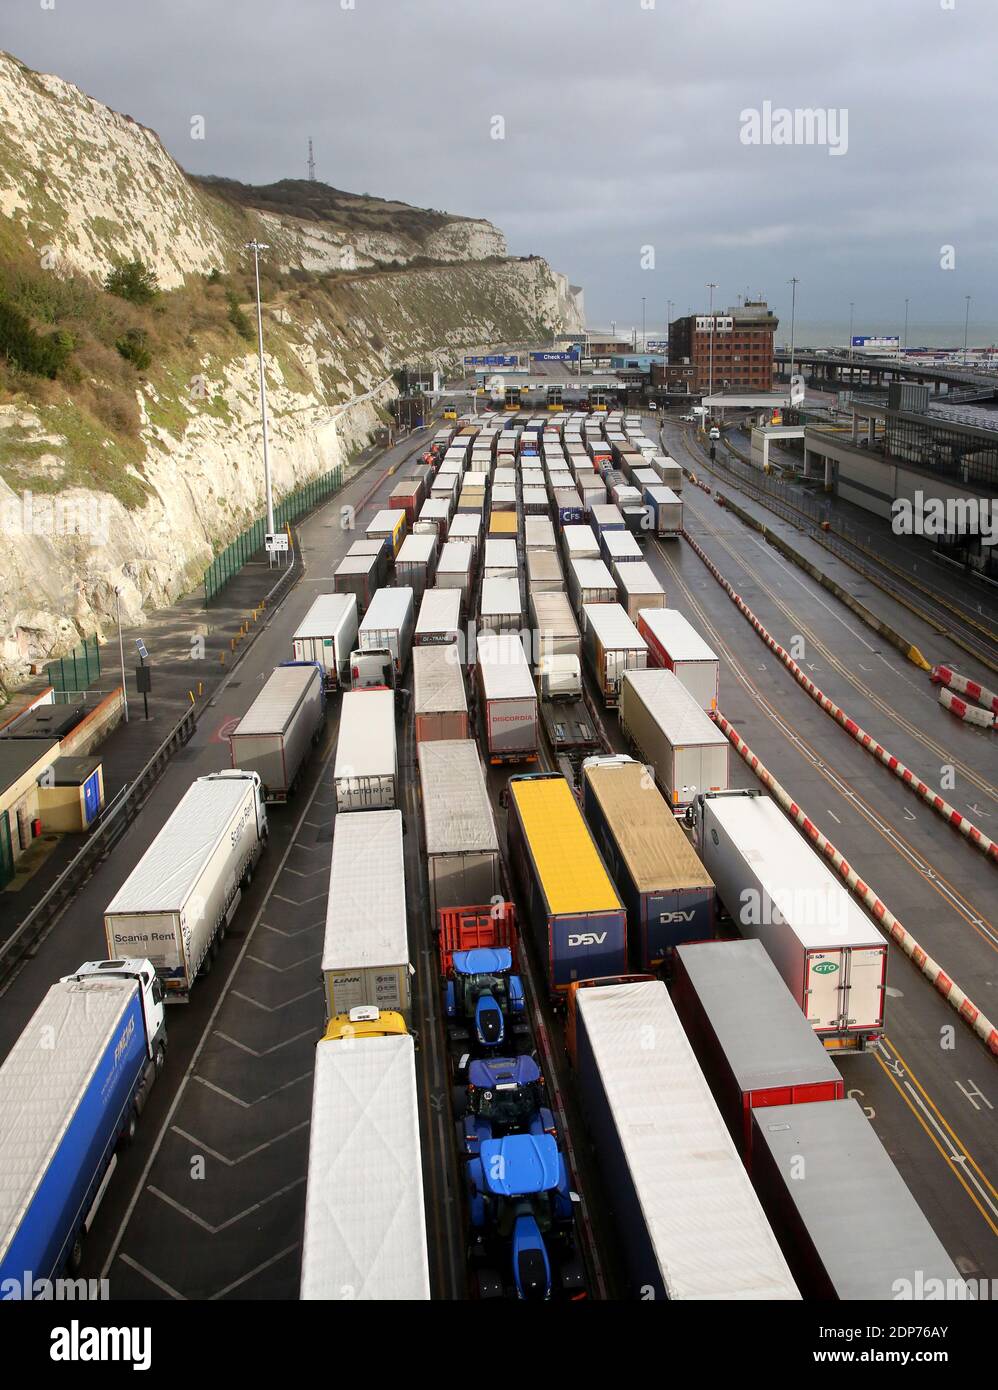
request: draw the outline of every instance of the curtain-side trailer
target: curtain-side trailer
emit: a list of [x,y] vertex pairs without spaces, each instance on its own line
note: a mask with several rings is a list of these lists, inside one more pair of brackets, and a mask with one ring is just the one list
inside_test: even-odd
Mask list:
[[275,669],[246,713],[229,736],[232,767],[259,773],[267,802],[284,802],[294,794],[308,753],[320,740],[325,720],[325,686],[322,667],[314,661],[283,663]]
[[516,633],[483,632],[477,638],[475,679],[487,754],[493,763],[508,761],[536,761],[538,750],[538,708],[537,693],[520,636]]
[[469,735],[468,706],[459,649],[456,643],[448,645],[433,645],[413,647],[413,699],[416,742],[450,739],[466,739]]
[[395,718],[395,696],[393,690],[377,687],[344,692],[342,699],[339,731],[333,777],[337,812],[395,808],[397,804],[397,756]]
[[437,930],[440,910],[490,903],[502,895],[498,838],[477,743],[467,738],[419,744],[418,754],[431,924]]

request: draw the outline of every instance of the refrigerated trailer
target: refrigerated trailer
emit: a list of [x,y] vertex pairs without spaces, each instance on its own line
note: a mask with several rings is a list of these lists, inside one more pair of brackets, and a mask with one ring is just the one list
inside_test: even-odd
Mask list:
[[523,616],[519,582],[518,578],[494,578],[486,577],[482,579],[479,604],[479,624],[482,629],[498,633],[517,632],[521,627]]
[[334,593],[318,595],[291,639],[294,661],[318,663],[324,672],[326,688],[330,690],[349,685],[350,655],[356,642],[358,627],[358,608],[356,594]]
[[413,697],[416,742],[467,738],[469,734],[468,706],[458,645],[453,643],[447,646],[434,645],[413,648]]
[[663,968],[680,942],[710,940],[715,930],[715,887],[684,833],[643,765],[623,755],[586,758],[582,766],[582,801],[584,814],[609,871],[628,911],[629,957],[632,970],[653,971]]
[[418,753],[431,924],[435,930],[439,928],[439,913],[444,909],[489,903],[502,895],[499,843],[478,747],[472,739],[458,739],[419,744]]
[[742,934],[762,942],[802,1012],[827,1047],[864,1049],[884,1028],[888,945],[839,878],[767,794],[749,790],[697,797],[693,813],[697,846],[703,862],[716,883],[719,896]]
[[719,658],[679,610],[643,604],[637,614],[637,627],[648,644],[650,665],[672,671],[704,711],[711,711],[717,708],[719,688]]
[[857,1100],[839,1100],[777,1107],[753,1111],[753,1180],[805,1298],[895,1304],[900,1300],[965,1300],[974,1296],[892,1162]]
[[50,987],[0,1067],[0,1295],[3,1299],[43,1297],[35,1283],[79,1272],[85,1240],[117,1164],[117,1145],[131,1139],[153,1084],[165,1062],[166,1028],[162,988],[150,960],[133,958],[89,962]]
[[673,1002],[730,1131],[750,1170],[754,1110],[769,1107],[844,1098],[844,1080],[792,997],[760,941],[754,940],[710,941],[678,946],[673,963]]
[[613,1226],[623,1245],[631,1292],[636,1297],[721,1301],[798,1300],[798,1289],[672,1005],[664,982],[626,979],[618,982],[584,982],[569,992],[568,1047],[577,1075],[586,1120],[604,1182]]
[[316,1045],[301,1270],[302,1300],[424,1301],[430,1296],[414,1042],[408,1033],[347,1039],[324,1039]]
[[402,818],[399,809],[341,813],[335,817],[321,967],[327,1020],[361,1005],[397,1011],[408,1021],[411,1009],[410,979],[413,972],[408,949]]
[[337,812],[395,808],[397,804],[397,759],[394,692],[390,689],[373,687],[343,693],[333,778]]
[[359,626],[358,635],[358,647],[361,652],[386,651],[391,653],[396,675],[402,675],[408,663],[414,625],[414,591],[410,586],[382,588],[375,595]]
[[619,704],[621,680],[625,671],[645,668],[648,648],[621,604],[614,602],[606,604],[585,604],[581,610],[585,652],[605,705],[610,709]]
[[325,685],[323,667],[314,661],[283,663],[275,669],[246,713],[229,735],[232,768],[259,773],[267,802],[285,802],[294,794],[308,753],[320,741],[325,719]]
[[109,958],[148,957],[171,999],[186,1000],[199,972],[213,960],[219,942],[236,911],[268,836],[267,816],[260,776],[253,771],[225,770],[196,779],[104,911],[104,924]]
[[482,718],[481,728],[484,734],[486,751],[492,764],[507,761],[536,761],[538,749],[538,706],[536,689],[519,634],[482,632],[477,638],[476,651],[477,669],[475,677]]
[[413,635],[413,647],[432,645],[449,645],[461,639],[461,593],[456,589],[435,587],[426,590],[420,602],[418,616]]
[[649,669],[624,671],[620,689],[620,720],[622,729],[646,762],[653,766],[656,779],[668,802],[674,807],[685,807],[702,791],[725,791],[728,787],[729,767],[728,741],[674,674],[665,670]]
[[618,974],[626,968],[626,913],[566,778],[557,773],[513,776],[509,782],[508,844],[510,863],[522,890],[531,927],[545,971],[547,987],[552,996],[564,993],[574,980]]

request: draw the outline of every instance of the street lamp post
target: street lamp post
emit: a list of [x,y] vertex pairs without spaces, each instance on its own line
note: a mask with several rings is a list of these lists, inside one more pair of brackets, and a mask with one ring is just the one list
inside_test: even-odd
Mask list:
[[709,362],[708,385],[708,395],[713,395],[713,352],[714,330],[713,303],[713,290],[718,287],[716,282],[708,282],[707,287],[709,291]]
[[254,240],[246,244],[246,248],[253,252],[254,260],[258,329],[258,349],[264,472],[267,521],[267,535],[274,534],[274,516],[268,445],[268,429],[261,300],[259,270],[259,252],[269,249],[269,245]]
[[795,310],[796,286],[799,282],[799,277],[792,277],[790,281],[792,288],[792,308],[791,331],[790,362],[790,377],[792,378],[794,374],[795,352]]
[[124,722],[129,723],[126,677],[123,650],[123,643],[120,608],[120,589],[117,585],[114,590],[116,602],[116,615],[118,634],[123,700],[123,712]]

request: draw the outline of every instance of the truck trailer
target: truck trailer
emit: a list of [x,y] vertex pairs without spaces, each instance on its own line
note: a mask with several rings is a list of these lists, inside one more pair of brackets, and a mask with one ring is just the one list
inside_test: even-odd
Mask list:
[[[631,621],[636,624],[640,634],[647,642],[647,638],[640,625],[639,614],[642,609],[654,609],[666,606],[666,597],[664,588],[646,561],[617,563],[611,568],[617,584],[619,600]],[[649,652],[648,665],[654,665]]]
[[[383,552],[380,548],[378,554],[355,554],[346,556],[339,564],[333,574],[334,591],[338,594],[349,594],[355,597],[359,614],[363,613],[369,605],[383,578]],[[378,540],[379,547],[384,547],[385,541]]]
[[643,604],[637,615],[637,626],[649,647],[649,665],[672,671],[706,712],[717,709],[719,689],[719,658],[679,610]]
[[863,1050],[884,1028],[888,944],[835,873],[765,793],[747,790],[697,797],[692,816],[699,853],[716,884],[720,898],[742,934],[761,941],[799,1007],[827,1047]]
[[537,693],[519,634],[483,632],[478,636],[476,646],[477,670],[475,677],[487,753],[492,764],[507,761],[536,761],[538,748],[538,722]]
[[333,778],[337,812],[396,808],[397,802],[397,758],[394,691],[381,687],[373,687],[343,693]]
[[409,1033],[390,1033],[383,1036],[326,1037],[316,1045],[303,1238],[300,1293],[302,1300],[426,1301],[430,1294],[414,1043]]
[[896,1304],[896,1300],[967,1300],[972,1294],[854,1098],[760,1109],[753,1112],[753,1179],[799,1285],[807,1298]]
[[422,646],[413,648],[413,675],[416,744],[443,739],[466,739],[469,735],[468,705],[458,645],[452,644],[447,646]]
[[759,940],[737,940],[678,945],[675,953],[672,997],[677,1011],[734,1140],[751,1172],[752,1112],[767,1107],[842,1099],[845,1093],[843,1078],[800,1010]]
[[682,534],[683,526],[683,504],[681,499],[670,487],[660,486],[646,486],[643,491],[643,501],[646,508],[649,529],[653,535],[664,538],[675,538]]
[[397,809],[342,813],[335,816],[321,969],[327,1020],[363,1005],[399,1012],[408,1022],[411,1010],[410,978],[413,972],[409,957],[401,811]]
[[408,663],[414,625],[414,590],[407,586],[381,589],[376,593],[359,627],[358,636],[359,649],[363,652],[385,651],[391,654],[396,675],[402,675]]
[[461,640],[461,596],[459,590],[435,587],[426,590],[420,602],[418,616],[413,636],[413,647],[428,645],[450,645]]
[[437,553],[437,539],[434,535],[416,533],[407,536],[400,547],[395,564],[398,584],[412,588],[414,601],[418,602],[425,590],[432,585],[435,577]]
[[267,802],[286,802],[296,790],[308,752],[321,740],[325,717],[325,689],[324,668],[314,660],[283,664],[275,669],[246,713],[229,736],[232,768],[259,773]]
[[626,913],[566,779],[558,773],[513,776],[509,782],[508,843],[510,862],[522,889],[528,917],[545,970],[547,987],[552,996],[563,994],[574,980],[620,974],[626,967]]
[[431,923],[438,930],[440,912],[450,908],[489,903],[502,894],[498,838],[477,743],[467,738],[419,744],[418,753]]
[[523,614],[519,582],[518,578],[494,578],[486,577],[482,580],[479,605],[479,624],[481,629],[499,633],[517,633],[522,625]]
[[50,987],[0,1068],[0,1285],[5,1299],[11,1297],[8,1280],[19,1286],[21,1298],[33,1298],[37,1283],[80,1270],[85,1239],[116,1167],[119,1141],[130,1142],[152,1086],[166,1059],[166,1029],[162,987],[150,960],[126,957],[88,963]]
[[584,604],[582,611],[585,653],[606,707],[613,708],[619,704],[621,681],[624,672],[633,669],[643,669],[647,661],[647,649],[644,641],[620,604],[615,602],[606,604]]
[[225,770],[195,780],[103,913],[109,958],[138,957],[150,959],[171,1001],[187,1001],[198,972],[209,970],[227,926],[232,920],[267,839],[268,829],[261,777],[255,771]]
[[672,807],[686,807],[702,791],[726,791],[729,777],[728,741],[674,674],[669,671],[649,668],[624,671],[620,689],[620,719],[622,729],[644,759],[654,767],[656,780]]
[[567,594],[560,590],[530,592],[530,614],[532,622],[533,659],[536,665],[546,657],[554,655],[568,655],[581,659],[581,637]]
[[323,669],[327,691],[349,685],[350,655],[356,643],[358,628],[358,608],[356,594],[332,593],[317,596],[292,638],[292,651],[295,662],[315,662]]
[[625,756],[594,756],[585,760],[582,767],[582,797],[584,814],[605,862],[627,908],[631,970],[656,971],[671,962],[672,953],[681,942],[711,940],[715,929],[715,887],[684,833],[643,765]]
[[586,1120],[604,1182],[613,1225],[623,1244],[631,1290],[635,1297],[718,1301],[791,1301],[801,1296],[662,982],[644,980],[582,983],[569,992],[568,1051],[576,1070]]

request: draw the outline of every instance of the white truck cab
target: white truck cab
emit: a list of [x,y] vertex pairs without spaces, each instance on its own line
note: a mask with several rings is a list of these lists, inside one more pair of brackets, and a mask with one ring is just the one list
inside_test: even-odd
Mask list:
[[120,958],[116,959],[84,962],[73,974],[61,978],[63,983],[76,982],[95,977],[107,977],[135,980],[139,987],[146,1033],[146,1052],[160,1070],[165,1060],[166,1038],[166,1015],[163,987],[151,962],[144,958]]

